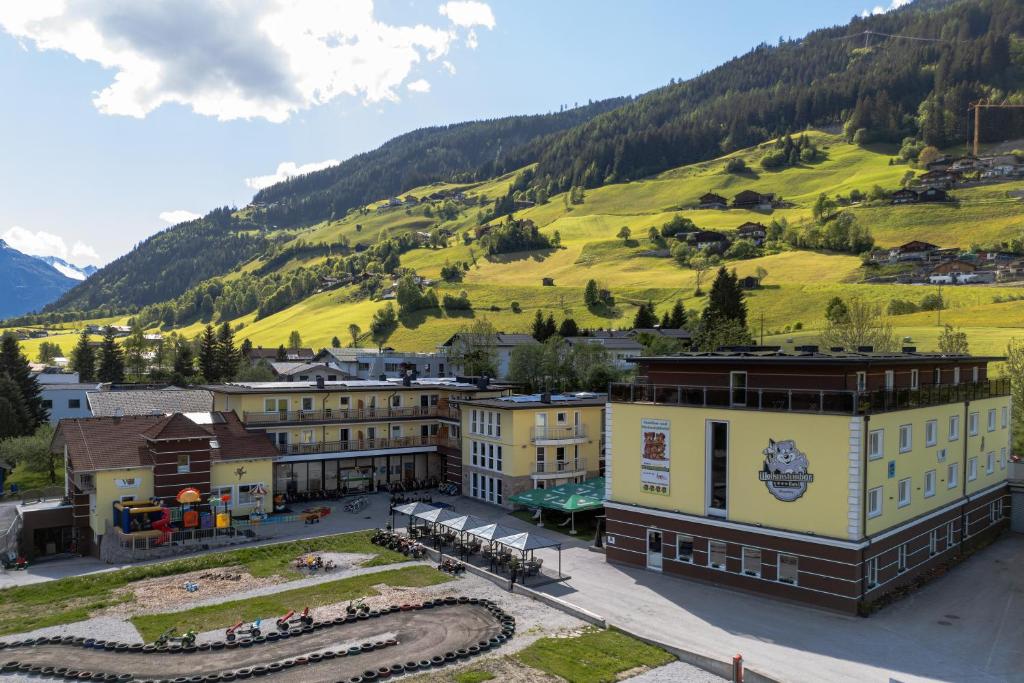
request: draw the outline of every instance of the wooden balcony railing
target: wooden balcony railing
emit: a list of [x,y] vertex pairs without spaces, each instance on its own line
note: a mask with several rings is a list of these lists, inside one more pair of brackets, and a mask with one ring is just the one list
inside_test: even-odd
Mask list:
[[431,447],[441,446],[451,448],[460,448],[459,441],[446,436],[436,435],[421,436],[386,437],[369,439],[352,439],[345,441],[330,441],[310,443],[284,444],[278,444],[278,450],[283,455],[296,455],[376,450],[398,448]]

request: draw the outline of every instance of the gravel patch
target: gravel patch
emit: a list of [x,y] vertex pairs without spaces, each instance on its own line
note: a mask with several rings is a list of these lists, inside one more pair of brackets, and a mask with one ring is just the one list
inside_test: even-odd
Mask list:
[[629,678],[630,683],[677,683],[683,681],[690,683],[722,683],[726,680],[692,665],[680,661],[676,661],[666,665],[652,669],[636,676]]

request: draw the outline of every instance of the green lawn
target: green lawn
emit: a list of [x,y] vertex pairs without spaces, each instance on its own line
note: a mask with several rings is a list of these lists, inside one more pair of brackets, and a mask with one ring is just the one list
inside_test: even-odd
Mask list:
[[152,641],[172,625],[180,631],[190,630],[205,631],[230,626],[240,620],[250,621],[260,618],[266,619],[285,614],[289,610],[301,611],[305,606],[314,607],[347,601],[378,594],[371,586],[382,584],[394,587],[419,587],[435,585],[452,580],[450,576],[431,567],[418,565],[357,576],[286,591],[265,596],[225,602],[176,612],[136,616],[131,620],[146,641]]
[[47,472],[39,471],[34,471],[24,466],[15,466],[14,470],[10,473],[4,483],[4,490],[9,491],[12,485],[17,485],[20,492],[52,486],[57,486],[62,487],[65,478],[63,465],[56,472],[56,482],[51,482]]
[[471,671],[461,672],[454,675],[453,680],[457,683],[482,683],[485,681],[493,680],[496,676],[488,671],[472,670]]
[[579,636],[571,638],[545,638],[538,640],[513,656],[522,664],[563,678],[574,683],[611,683],[618,680],[617,675],[624,671],[642,666],[655,667],[667,664],[675,659],[670,653],[614,630],[590,630]]
[[183,559],[79,576],[0,590],[0,635],[22,632],[44,627],[74,622],[87,618],[91,612],[130,599],[130,596],[116,596],[115,591],[134,582],[199,570],[228,566],[242,566],[255,576],[281,576],[291,579],[299,576],[291,566],[292,561],[303,552],[347,552],[373,554],[366,567],[408,561],[404,555],[372,545],[369,540],[372,532],[367,531],[216,553],[203,554]]

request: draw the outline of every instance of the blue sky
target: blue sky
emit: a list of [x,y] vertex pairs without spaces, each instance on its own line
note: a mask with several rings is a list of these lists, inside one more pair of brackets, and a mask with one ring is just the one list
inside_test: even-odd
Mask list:
[[[177,218],[227,204],[245,205],[255,191],[247,179],[276,175],[280,163],[303,165],[344,159],[417,127],[513,114],[553,111],[565,104],[647,91],[674,78],[689,78],[757,45],[843,22],[875,5],[861,0],[718,0],[714,3],[640,0],[627,3],[535,0],[472,2],[415,1],[317,0],[247,3],[240,0],[76,1],[73,10],[46,10],[53,0],[9,0],[0,7],[0,90],[6,97],[0,112],[0,236],[21,250],[57,255],[78,263],[106,263]],[[339,48],[325,58],[322,47]]]

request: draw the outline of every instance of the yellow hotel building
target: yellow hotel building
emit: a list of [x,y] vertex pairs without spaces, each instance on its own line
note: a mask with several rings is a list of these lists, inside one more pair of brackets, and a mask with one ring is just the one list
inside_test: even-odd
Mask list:
[[606,401],[605,395],[592,393],[560,394],[545,393],[474,399],[462,402],[462,491],[464,495],[505,507],[512,507],[507,498],[528,489],[551,487],[570,482],[574,483],[598,476],[603,464],[603,414]]
[[280,452],[274,463],[273,490],[278,493],[373,490],[400,482],[433,480],[462,484],[459,403],[475,397],[496,397],[508,392],[504,387],[483,382],[473,383],[451,378],[419,378],[407,377],[394,379],[325,381],[247,382],[205,386],[213,393],[215,410],[234,411],[249,430],[267,432]]
[[918,353],[911,347],[900,353],[821,351],[816,347],[799,347],[792,353],[750,346],[729,351],[639,359],[637,383],[612,385],[607,412],[607,559],[848,612],[867,611],[887,593],[948,560],[969,545],[986,541],[1007,524],[1010,498],[1006,480],[1010,443],[1009,380],[989,380],[986,367],[991,358]]

